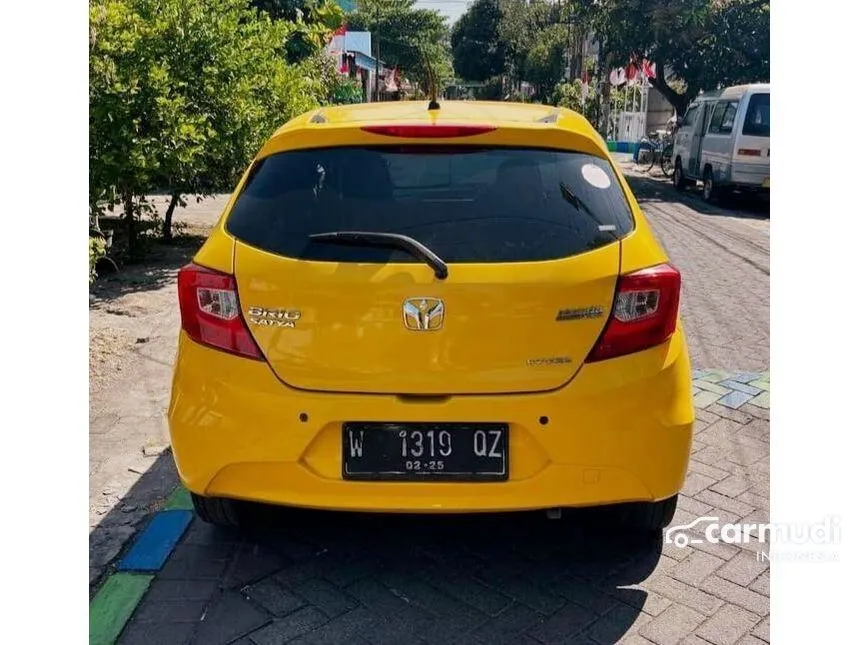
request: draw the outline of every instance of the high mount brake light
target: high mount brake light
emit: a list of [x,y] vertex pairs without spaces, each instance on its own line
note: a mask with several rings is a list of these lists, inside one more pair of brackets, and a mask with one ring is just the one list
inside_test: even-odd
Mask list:
[[663,264],[619,277],[614,304],[609,321],[599,339],[587,358],[585,362],[594,362],[638,352],[662,344],[675,332],[679,308],[681,279],[679,271],[667,264]]
[[365,126],[360,129],[366,132],[386,136],[404,138],[454,138],[472,136],[486,133],[496,130],[494,126],[472,125],[441,125],[420,124],[416,125],[381,125]]
[[208,269],[192,263],[180,269],[178,279],[178,289],[182,328],[193,341],[240,356],[261,360],[263,356],[242,317],[239,305],[237,286],[233,276]]

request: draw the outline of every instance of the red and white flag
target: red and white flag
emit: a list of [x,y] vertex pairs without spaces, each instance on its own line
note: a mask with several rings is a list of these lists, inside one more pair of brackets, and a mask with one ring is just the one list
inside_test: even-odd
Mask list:
[[656,78],[656,64],[648,59],[643,59],[642,64],[642,71],[645,77],[651,79]]
[[631,56],[630,60],[626,69],[626,77],[629,82],[635,80],[639,72],[635,59]]
[[619,86],[625,83],[626,81],[624,68],[615,68],[610,73],[610,82],[612,86]]

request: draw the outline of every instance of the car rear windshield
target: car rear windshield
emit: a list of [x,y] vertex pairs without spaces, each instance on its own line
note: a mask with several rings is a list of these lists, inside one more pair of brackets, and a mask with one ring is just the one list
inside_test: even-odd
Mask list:
[[743,135],[770,137],[769,113],[770,103],[770,97],[769,93],[760,93],[751,95],[747,110],[743,128]]
[[309,242],[309,235],[337,231],[367,231],[403,234],[416,239],[449,263],[522,262],[564,258],[607,245],[632,230],[633,221],[627,200],[608,161],[577,152],[532,149],[401,146],[308,149],[273,154],[256,163],[226,222],[228,232],[249,245],[286,257],[322,261],[351,262],[417,262],[403,251],[376,247],[348,246]]

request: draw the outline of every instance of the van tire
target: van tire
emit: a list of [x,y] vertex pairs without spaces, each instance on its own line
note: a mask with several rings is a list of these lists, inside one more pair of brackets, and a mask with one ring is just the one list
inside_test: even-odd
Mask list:
[[706,166],[703,175],[703,190],[702,195],[705,202],[713,204],[719,201],[721,191],[715,183],[713,176],[713,172],[710,166]]
[[686,179],[683,174],[683,169],[680,158],[675,160],[675,167],[672,176],[672,182],[675,189],[680,192],[684,190],[689,184],[689,180]]
[[191,492],[190,495],[193,506],[198,517],[206,523],[229,528],[238,528],[242,525],[241,518],[237,502],[231,500],[213,497],[204,497]]

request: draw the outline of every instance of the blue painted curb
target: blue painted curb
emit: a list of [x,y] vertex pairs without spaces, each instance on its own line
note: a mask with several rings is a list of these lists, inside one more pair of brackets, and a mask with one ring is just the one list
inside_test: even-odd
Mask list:
[[152,572],[160,570],[163,565],[189,525],[193,517],[193,512],[188,510],[165,510],[156,514],[147,526],[139,535],[130,549],[116,567],[118,571]]
[[633,152],[637,142],[613,141],[607,141],[606,143],[607,147],[610,152],[624,153],[628,154]]

